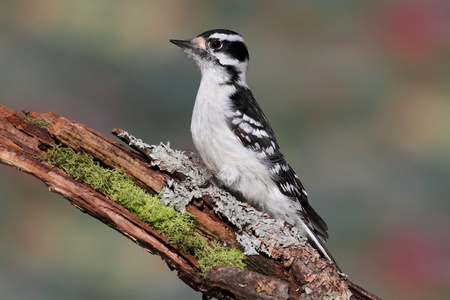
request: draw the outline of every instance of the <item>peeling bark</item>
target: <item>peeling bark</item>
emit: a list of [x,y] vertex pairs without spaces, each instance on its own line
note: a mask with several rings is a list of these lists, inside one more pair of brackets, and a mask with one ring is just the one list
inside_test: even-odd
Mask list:
[[[54,192],[61,194],[74,206],[118,231],[149,252],[161,256],[171,269],[177,270],[179,278],[195,290],[201,291],[204,295],[221,299],[380,299],[338,274],[336,268],[328,261],[319,257],[314,249],[307,244],[306,246],[273,247],[269,255],[248,256],[247,268],[243,270],[225,266],[213,268],[204,274],[197,268],[198,264],[193,255],[179,250],[176,244],[171,243],[154,228],[140,219],[117,203],[109,199],[102,193],[67,176],[63,171],[48,164],[38,158],[45,156],[47,150],[58,144],[63,144],[76,150],[89,153],[102,164],[111,168],[119,168],[141,187],[154,195],[165,187],[168,179],[179,182],[184,179],[179,176],[151,166],[149,156],[145,153],[136,153],[78,122],[68,120],[54,113],[18,113],[0,105],[0,162],[13,166],[40,179]],[[214,210],[214,200],[206,194],[190,202],[186,210],[194,216],[196,229],[202,236],[225,243],[237,249],[242,249],[236,239],[238,228]],[[49,127],[33,124],[33,120],[39,119],[49,123]],[[122,130],[115,130],[114,134],[118,134]]]

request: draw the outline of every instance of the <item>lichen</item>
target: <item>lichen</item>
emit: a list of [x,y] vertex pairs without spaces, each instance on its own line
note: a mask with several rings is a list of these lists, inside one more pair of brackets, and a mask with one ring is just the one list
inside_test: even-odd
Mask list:
[[173,174],[174,173],[182,174],[184,177],[182,184],[169,180],[166,187],[161,190],[159,195],[162,202],[166,205],[174,205],[178,211],[185,211],[186,207],[194,197],[201,197],[201,191],[197,188],[205,183],[210,176],[207,170],[201,167],[199,162],[195,155],[190,157],[181,151],[171,149],[169,144],[150,145],[135,137],[126,132],[123,132],[118,135],[119,138],[127,138],[130,146],[139,148],[147,153],[152,158],[151,165],[157,167],[162,170]]
[[48,150],[45,160],[49,163],[60,168],[75,180],[82,182],[106,194],[108,198],[117,202],[137,216],[143,221],[153,226],[161,233],[167,236],[170,242],[176,243],[182,251],[192,253],[199,263],[200,270],[204,272],[210,268],[223,265],[234,266],[241,269],[245,267],[243,261],[246,257],[235,249],[228,248],[221,245],[217,241],[212,241],[212,246],[209,246],[209,242],[194,230],[192,217],[189,213],[177,211],[173,205],[164,205],[157,196],[149,194],[138,186],[125,174],[121,170],[106,168],[95,161],[92,155],[82,152],[78,152],[66,146],[59,145]]
[[171,173],[175,173],[182,174],[185,178],[181,184],[171,183],[163,191],[163,197],[167,202],[182,209],[191,201],[193,197],[200,197],[205,194],[212,196],[214,202],[216,206],[215,211],[224,216],[239,229],[236,239],[244,249],[244,254],[249,255],[256,255],[260,253],[264,253],[271,256],[272,250],[277,246],[305,245],[307,239],[301,235],[297,228],[286,225],[285,221],[272,219],[266,214],[261,212],[238,200],[230,194],[214,185],[203,187],[206,180],[210,177],[208,173],[201,165],[198,158],[193,155],[190,157],[181,151],[172,149],[167,145],[162,144],[158,145],[149,145],[126,132],[122,132],[118,137],[125,137],[130,141],[129,144],[142,150],[146,151],[153,160],[152,164]]
[[216,206],[215,210],[219,212],[240,230],[237,236],[237,240],[245,250],[243,254],[250,255],[255,255],[260,253],[264,253],[271,256],[273,250],[276,246],[305,245],[307,239],[294,227],[289,226],[283,221],[270,218],[267,214],[261,212],[238,200],[228,193],[214,186],[211,186],[206,189],[203,192],[212,196]]
[[171,149],[169,143],[166,145],[162,143],[159,145],[150,145],[124,131],[117,136],[120,138],[125,138],[129,140],[128,144],[131,146],[136,147],[148,153],[152,160],[150,164],[170,173],[178,173],[184,175],[183,185],[189,188],[202,185],[210,176],[208,171],[200,165],[200,161],[193,152],[187,151],[183,151]]

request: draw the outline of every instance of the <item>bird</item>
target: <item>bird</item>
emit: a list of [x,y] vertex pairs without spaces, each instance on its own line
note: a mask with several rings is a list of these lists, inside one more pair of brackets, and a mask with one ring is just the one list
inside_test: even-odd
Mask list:
[[334,263],[339,270],[333,257],[324,245],[328,238],[328,226],[309,203],[307,193],[299,178],[282,153],[271,125],[253,95],[247,83],[247,73],[249,62],[249,53],[243,37],[234,31],[223,29],[205,31],[191,40],[179,40],[171,39],[170,42],[181,48],[194,61],[201,71],[201,79],[193,110],[190,128],[194,145],[201,160],[213,176],[213,181],[222,188],[273,218],[280,219],[297,228],[300,233],[307,238],[323,257]]

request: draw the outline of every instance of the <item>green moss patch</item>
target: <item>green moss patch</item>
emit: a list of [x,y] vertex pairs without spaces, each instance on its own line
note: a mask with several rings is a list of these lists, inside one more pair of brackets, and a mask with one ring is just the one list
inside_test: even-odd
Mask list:
[[186,212],[182,213],[176,211],[173,207],[162,205],[157,196],[149,194],[138,186],[126,175],[120,170],[103,167],[91,155],[82,152],[78,153],[71,148],[59,145],[49,150],[44,160],[51,164],[60,168],[75,180],[85,183],[93,188],[106,194],[111,199],[117,202],[127,209],[168,237],[169,241],[177,244],[182,251],[192,253],[199,263],[199,267],[203,272],[215,266],[234,266],[241,269],[245,267],[243,261],[246,257],[235,249],[225,247],[213,240],[211,247],[205,238],[195,232],[191,214]]
[[25,120],[27,124],[32,124],[37,125],[42,127],[47,128],[53,125],[49,123],[42,119],[38,118],[34,118],[29,111],[25,113],[26,117],[26,120]]

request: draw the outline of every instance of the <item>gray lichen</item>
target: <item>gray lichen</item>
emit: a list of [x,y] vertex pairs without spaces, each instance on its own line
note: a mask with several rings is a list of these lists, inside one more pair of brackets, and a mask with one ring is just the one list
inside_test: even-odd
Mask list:
[[270,256],[274,247],[276,246],[305,245],[306,238],[301,235],[295,227],[286,226],[284,221],[272,219],[266,214],[261,212],[238,200],[227,192],[220,189],[215,186],[211,186],[202,190],[203,193],[208,194],[213,197],[216,206],[215,210],[227,218],[233,224],[237,227],[240,231],[237,237],[238,242],[245,248],[244,254],[249,255],[255,255],[262,252]]
[[243,248],[246,255],[256,255],[260,253],[264,253],[270,256],[274,247],[278,246],[305,245],[306,238],[300,234],[295,227],[286,226],[284,221],[272,219],[266,214],[261,212],[238,200],[230,194],[214,185],[201,187],[210,177],[207,170],[203,168],[195,157],[191,158],[180,150],[171,149],[169,144],[149,145],[124,131],[118,137],[125,137],[130,141],[128,145],[136,147],[148,153],[152,160],[152,165],[170,173],[182,174],[183,180],[180,184],[174,181],[169,181],[167,186],[160,193],[161,201],[166,205],[170,204],[180,211],[184,211],[189,202],[194,198],[199,198],[205,194],[211,195],[216,206],[215,210],[225,217],[240,230],[236,238]]
[[186,207],[194,196],[191,191],[190,191],[183,185],[179,184],[173,180],[167,180],[167,186],[161,191],[159,195],[161,202],[165,205],[173,205],[178,211],[183,212],[186,210]]

